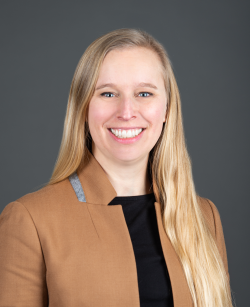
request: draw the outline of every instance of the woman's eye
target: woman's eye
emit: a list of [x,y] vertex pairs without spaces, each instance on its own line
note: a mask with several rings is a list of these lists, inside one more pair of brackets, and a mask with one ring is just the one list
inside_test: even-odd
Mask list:
[[152,95],[151,93],[147,92],[143,92],[139,93],[139,96],[142,97],[148,97]]
[[115,95],[113,93],[109,92],[105,92],[101,94],[101,96],[108,97],[114,97]]

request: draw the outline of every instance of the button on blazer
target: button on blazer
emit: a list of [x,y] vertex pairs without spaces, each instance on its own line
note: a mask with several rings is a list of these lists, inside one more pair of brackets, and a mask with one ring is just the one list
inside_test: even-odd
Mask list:
[[[117,195],[104,170],[92,154],[88,151],[84,164],[77,173],[85,200],[79,200],[69,178],[53,185],[46,186],[38,191],[26,195],[6,206],[0,216],[0,307],[6,306],[25,307],[77,307],[81,306],[124,307],[140,307],[136,263],[133,248],[121,205],[108,206],[109,202]],[[160,204],[155,202],[158,229],[162,248],[171,283],[175,307],[192,307],[192,299],[181,263],[163,227]],[[210,200],[199,197],[198,200],[210,230],[214,237],[228,274],[228,267],[226,251],[221,221],[217,208]]]

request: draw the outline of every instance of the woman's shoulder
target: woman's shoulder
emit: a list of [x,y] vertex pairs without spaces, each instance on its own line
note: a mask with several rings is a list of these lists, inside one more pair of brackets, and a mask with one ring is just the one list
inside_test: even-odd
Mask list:
[[219,211],[215,205],[212,201],[208,199],[203,197],[197,196],[198,202],[200,205],[200,207],[206,222],[207,222],[208,227],[213,235],[219,251],[225,266],[226,272],[229,278],[228,268],[228,264],[226,248],[224,234],[221,220]]
[[72,196],[74,196],[74,193],[68,178],[67,178],[62,181],[58,183],[50,185],[47,185],[36,191],[25,195],[15,200],[6,205],[1,214],[2,215],[6,214],[6,213],[11,211],[16,210],[21,207],[25,209],[30,213],[33,213],[38,215],[43,213],[44,211],[48,211],[58,210],[61,205],[67,204],[70,198],[72,202]]
[[220,215],[218,210],[214,203],[209,199],[204,197],[198,196],[197,197],[198,203],[199,205],[206,222],[207,222],[209,228],[213,235],[216,237],[218,228],[220,225],[218,224],[221,224]]

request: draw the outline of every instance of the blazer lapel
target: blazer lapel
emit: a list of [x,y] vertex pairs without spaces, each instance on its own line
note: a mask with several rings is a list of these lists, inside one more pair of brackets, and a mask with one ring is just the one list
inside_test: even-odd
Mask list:
[[172,288],[174,304],[175,307],[192,307],[193,305],[191,295],[189,289],[183,269],[179,259],[165,231],[163,227],[162,217],[161,212],[161,207],[159,203],[155,201],[155,206],[158,226],[160,238],[164,256],[168,270],[170,278]]
[[[110,203],[111,200],[117,196],[117,194],[114,188],[110,182],[104,170],[92,154],[88,150],[81,167],[77,173],[79,178],[85,195],[86,201],[89,204],[96,204],[106,206]],[[155,207],[157,219],[157,223],[163,252],[171,282],[174,302],[174,307],[193,307],[191,296],[184,272],[180,261],[167,235],[164,230],[160,203],[155,202]],[[95,220],[96,211],[95,206],[91,206],[92,217]],[[134,267],[134,258],[131,262],[130,267]],[[129,236],[129,232],[127,230],[127,236]]]
[[88,150],[85,157],[85,158],[77,173],[81,183],[85,196],[87,203],[96,204],[108,205],[111,201],[111,200],[117,196],[116,192],[109,180],[104,170],[92,154]]

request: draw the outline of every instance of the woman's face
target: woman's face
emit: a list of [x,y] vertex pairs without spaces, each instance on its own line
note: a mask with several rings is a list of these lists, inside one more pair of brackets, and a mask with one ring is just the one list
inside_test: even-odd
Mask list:
[[166,109],[167,99],[162,72],[162,68],[161,63],[157,55],[152,51],[148,49],[139,47],[114,50],[108,53],[103,62],[101,68],[95,91],[89,105],[88,122],[91,135],[94,143],[92,148],[94,156],[115,160],[116,162],[127,161],[137,161],[141,159],[147,158],[150,151],[154,146],[159,138],[166,118]]

